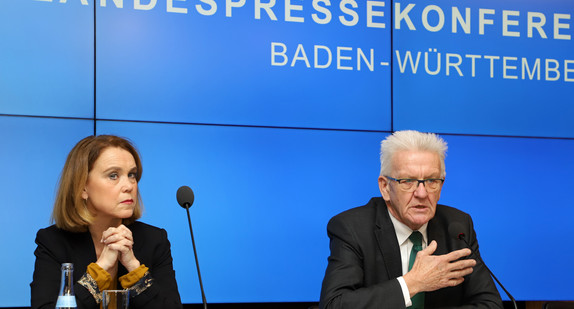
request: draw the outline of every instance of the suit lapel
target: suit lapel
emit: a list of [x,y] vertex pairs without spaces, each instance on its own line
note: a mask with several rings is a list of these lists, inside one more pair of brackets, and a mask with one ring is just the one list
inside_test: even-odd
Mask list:
[[439,220],[436,216],[430,220],[427,227],[427,231],[428,243],[430,244],[431,241],[434,240],[437,242],[437,248],[433,254],[434,255],[442,255],[448,253],[447,239],[444,228],[440,228],[443,226],[439,221]]
[[388,278],[396,278],[402,276],[402,269],[400,251],[395,231],[386,206],[382,198],[375,203],[376,210],[376,223],[375,236],[386,267]]
[[[445,223],[436,214],[429,222],[427,228],[427,235],[429,245],[432,240],[435,240],[437,243],[437,248],[433,254],[434,255],[443,255],[449,253],[448,247],[449,241],[447,237],[447,234],[444,228]],[[443,302],[450,289],[450,288],[429,292],[425,292],[425,303],[428,307],[429,304],[435,304]],[[439,211],[438,208],[441,206],[437,205],[437,212]]]
[[68,242],[70,251],[68,255],[72,260],[66,262],[73,262],[75,270],[74,277],[78,280],[84,274],[80,270],[86,269],[89,264],[97,261],[95,249],[92,238],[89,232],[79,232],[81,233],[65,232],[69,234],[68,238]]

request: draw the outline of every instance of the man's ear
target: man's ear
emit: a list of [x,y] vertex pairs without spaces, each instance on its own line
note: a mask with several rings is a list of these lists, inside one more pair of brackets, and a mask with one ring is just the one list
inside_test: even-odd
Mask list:
[[389,181],[386,177],[382,176],[381,175],[378,179],[378,181],[380,192],[385,201],[390,201],[390,192]]

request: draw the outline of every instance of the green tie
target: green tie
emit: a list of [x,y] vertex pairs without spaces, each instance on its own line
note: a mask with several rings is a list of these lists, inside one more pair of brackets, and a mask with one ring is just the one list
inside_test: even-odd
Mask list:
[[[417,253],[422,250],[422,235],[419,231],[414,231],[409,237],[409,238],[413,244],[409,259],[409,265],[408,269],[410,271],[414,263]],[[421,292],[415,295],[411,298],[412,304],[409,308],[414,309],[420,309],[424,308],[424,293]]]

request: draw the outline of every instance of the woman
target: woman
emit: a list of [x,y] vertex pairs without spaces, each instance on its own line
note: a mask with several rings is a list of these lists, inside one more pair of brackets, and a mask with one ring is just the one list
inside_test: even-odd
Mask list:
[[78,308],[100,308],[101,291],[112,289],[130,289],[130,308],[182,308],[172,263],[171,251],[166,231],[137,221],[141,217],[142,209],[138,186],[142,173],[142,165],[137,151],[130,142],[117,136],[102,135],[83,138],[69,153],[62,172],[52,216],[53,226],[38,231],[35,268],[31,288],[31,308],[54,308],[59,292],[62,263],[70,262],[74,264],[74,287]]

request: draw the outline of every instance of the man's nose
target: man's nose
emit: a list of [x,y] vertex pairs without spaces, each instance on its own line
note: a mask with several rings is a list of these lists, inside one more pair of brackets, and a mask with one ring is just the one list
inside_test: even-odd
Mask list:
[[423,198],[427,196],[428,194],[428,192],[425,187],[423,182],[419,182],[417,187],[414,193],[416,197]]

